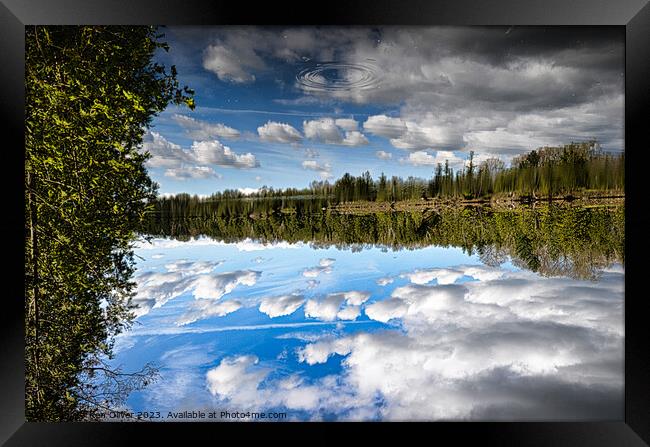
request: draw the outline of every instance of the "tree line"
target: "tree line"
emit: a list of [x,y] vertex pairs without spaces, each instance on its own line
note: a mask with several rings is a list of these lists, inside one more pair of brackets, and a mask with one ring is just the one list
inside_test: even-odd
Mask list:
[[252,194],[245,194],[240,191],[228,189],[205,198],[183,194],[157,198],[157,209],[164,209],[172,212],[184,209],[198,209],[208,202],[222,202],[225,208],[234,201],[259,199],[272,205],[282,200],[295,199],[317,200],[326,205],[358,201],[392,202],[405,200],[432,199],[488,199],[496,195],[512,195],[536,199],[579,194],[585,190],[612,191],[622,192],[624,188],[625,154],[612,154],[601,151],[597,141],[587,141],[556,147],[544,147],[513,158],[509,168],[499,158],[489,158],[477,164],[474,160],[474,152],[470,152],[469,157],[464,167],[455,171],[448,162],[438,163],[430,179],[424,179],[411,176],[405,179],[395,176],[389,178],[383,173],[375,180],[368,171],[357,177],[347,173],[332,183],[328,181],[314,181],[306,188],[275,189],[271,187],[264,187]]

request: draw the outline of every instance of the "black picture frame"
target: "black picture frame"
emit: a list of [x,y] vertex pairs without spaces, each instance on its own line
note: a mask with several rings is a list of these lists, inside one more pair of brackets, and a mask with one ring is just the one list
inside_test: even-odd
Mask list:
[[296,440],[339,441],[338,430],[355,431],[370,424],[239,424],[215,425],[202,423],[27,423],[24,414],[24,307],[21,263],[12,261],[24,257],[22,238],[14,236],[24,230],[23,182],[24,144],[24,25],[39,24],[133,24],[204,25],[243,24],[433,25],[608,25],[625,27],[626,41],[625,110],[626,182],[625,367],[625,418],[616,422],[590,422],[371,424],[370,433],[381,436],[418,427],[430,440],[453,439],[455,443],[471,440],[496,445],[541,446],[641,446],[650,444],[650,357],[645,343],[650,337],[644,283],[644,253],[648,252],[647,237],[642,233],[650,224],[645,212],[643,182],[647,175],[650,149],[646,132],[650,115],[650,3],[646,0],[460,0],[426,1],[359,0],[322,5],[322,9],[311,9],[302,4],[271,2],[259,3],[189,0],[151,0],[126,2],[118,0],[1,0],[0,7],[0,111],[3,130],[2,149],[3,170],[0,176],[4,182],[5,208],[0,224],[12,247],[5,255],[6,290],[1,311],[0,368],[2,391],[0,398],[0,441],[9,446],[127,445],[139,438],[154,443],[177,435],[187,440],[202,436],[214,443],[225,441],[226,434],[247,437],[254,433],[270,440],[279,429],[287,429]]

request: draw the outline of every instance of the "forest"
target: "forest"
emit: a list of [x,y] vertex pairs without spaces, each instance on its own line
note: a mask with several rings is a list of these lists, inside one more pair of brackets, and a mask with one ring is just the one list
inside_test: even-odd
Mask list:
[[[404,179],[394,176],[389,178],[383,173],[375,180],[368,171],[359,176],[354,176],[347,173],[332,183],[328,181],[315,181],[303,189],[292,188],[278,189],[263,187],[256,193],[246,195],[237,190],[227,189],[205,198],[183,194],[166,197],[158,197],[155,203],[155,211],[181,215],[203,215],[223,209],[229,212],[274,209],[280,201],[294,202],[307,199],[315,208],[358,201],[387,202],[427,199],[489,200],[500,197],[516,197],[523,200],[537,200],[580,196],[589,191],[607,195],[622,195],[624,190],[625,154],[612,154],[601,151],[597,141],[588,141],[556,147],[543,147],[513,158],[508,168],[501,159],[489,158],[476,165],[474,161],[474,152],[470,152],[466,165],[462,169],[455,171],[446,163],[437,165],[430,179],[411,177]],[[242,201],[258,200],[255,204],[232,203]]]

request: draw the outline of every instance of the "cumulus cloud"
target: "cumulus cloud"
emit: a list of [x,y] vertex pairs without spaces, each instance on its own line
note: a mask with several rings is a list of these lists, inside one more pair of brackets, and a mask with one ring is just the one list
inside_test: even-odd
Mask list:
[[192,162],[192,155],[187,151],[183,150],[181,146],[169,141],[160,134],[156,132],[148,132],[144,134],[141,152],[147,152],[152,155],[147,161],[148,166],[156,168],[179,168],[183,163]]
[[249,396],[251,402],[255,402],[256,398],[257,388],[268,372],[259,368],[253,368],[258,364],[259,360],[256,356],[240,356],[233,358],[226,358],[222,360],[218,366],[207,371],[206,376],[207,388],[212,395],[225,399],[231,399],[236,396],[244,397]]
[[[403,331],[383,331],[316,340],[298,351],[298,360],[310,365],[324,363],[333,355],[343,355],[344,383],[337,386],[354,392],[356,406],[368,405],[379,392],[384,403],[370,412],[373,417],[390,420],[579,420],[621,418],[623,408],[623,274],[617,271],[605,272],[598,282],[578,281],[568,278],[543,278],[529,272],[506,272],[500,277],[490,275],[489,269],[480,269],[473,274],[485,275],[482,280],[460,284],[428,285],[413,284],[397,288],[389,299],[366,306],[366,315],[383,322],[400,317]],[[471,271],[472,266],[458,266],[456,270]]]
[[315,160],[303,160],[302,165],[303,169],[311,170],[317,172],[321,178],[325,180],[333,177],[331,170],[332,168],[330,164],[328,163],[321,164]]
[[349,305],[342,308],[336,315],[338,319],[345,320],[354,320],[361,314],[361,310],[360,306],[356,305]]
[[[259,408],[285,408],[293,410],[313,411],[323,406],[332,407],[352,398],[344,393],[332,394],[331,388],[335,381],[334,376],[328,376],[319,380],[315,383],[309,383],[302,377],[296,374],[279,378],[269,378],[270,370],[259,365],[259,359],[252,355],[223,358],[218,366],[209,370],[206,375],[206,386],[210,394],[221,402],[225,402],[237,406],[254,405]],[[263,382],[269,384],[263,386]]]
[[166,169],[164,173],[165,176],[181,181],[189,179],[198,179],[221,178],[222,176],[214,171],[211,167],[203,166],[185,166],[183,167]]
[[332,294],[334,295],[329,295],[323,299],[319,300],[313,299],[308,300],[305,305],[305,316],[313,318],[317,318],[324,321],[332,321],[336,319],[341,305],[345,299],[341,294]]
[[348,146],[358,146],[367,145],[369,142],[367,138],[361,133],[357,131],[345,131],[345,137],[340,144]]
[[342,298],[347,304],[354,305],[358,306],[366,302],[371,296],[370,292],[364,291],[360,291],[352,290],[354,291],[349,291],[333,293],[328,296],[334,296]]
[[169,272],[180,272],[187,274],[195,275],[209,273],[214,270],[217,266],[221,265],[225,261],[200,261],[178,260],[169,263],[165,265],[165,269]]
[[190,304],[189,308],[177,321],[178,326],[182,326],[204,319],[212,317],[221,317],[236,311],[242,307],[241,301],[231,300],[220,302],[216,302],[210,299],[200,299]]
[[197,277],[193,283],[194,288],[193,295],[198,299],[209,299],[218,300],[224,295],[230,293],[233,289],[239,285],[251,286],[255,284],[261,273],[257,271],[245,270],[222,273],[215,275],[202,275]]
[[203,57],[203,67],[207,70],[216,74],[221,80],[236,83],[249,83],[255,81],[255,75],[250,72],[253,70],[259,70],[265,68],[265,64],[252,47],[243,42],[238,45],[235,40],[231,40],[229,45],[218,44],[210,45],[205,49]]
[[373,115],[368,117],[366,121],[362,124],[365,131],[375,135],[391,139],[399,137],[407,131],[407,127],[405,122],[402,118],[389,117],[385,115]]
[[[487,150],[510,156],[544,145],[598,137],[605,149],[622,150],[623,137],[624,35],[620,30],[599,30],[576,28],[551,29],[536,27],[396,27],[365,28],[285,28],[281,29],[225,28],[216,32],[205,52],[204,67],[229,82],[254,82],[256,73],[268,73],[280,64],[288,64],[293,71],[298,64],[336,60],[345,69],[320,71],[314,80],[317,85],[299,82],[294,86],[303,94],[297,98],[279,100],[287,104],[342,103],[382,105],[392,113],[372,116],[363,124],[363,131],[387,138],[394,147],[407,150]],[[340,136],[331,128],[314,133],[323,140],[341,141],[342,131],[359,131],[350,119],[343,118],[333,123]],[[373,88],[328,88],[338,81],[354,84],[358,80],[369,81]],[[348,144],[363,144],[363,139],[349,135]],[[535,128],[522,130],[516,128],[518,121]]]
[[[220,402],[235,405],[253,405],[263,408],[303,410],[316,419],[326,414],[345,420],[389,420],[400,421],[429,420],[588,420],[619,419],[623,413],[623,273],[621,268],[606,269],[598,281],[580,281],[568,278],[544,278],[530,272],[506,271],[499,277],[491,268],[480,266],[456,266],[447,268],[481,280],[441,285],[411,284],[397,288],[389,299],[367,306],[383,313],[385,322],[389,313],[400,315],[401,328],[337,335],[331,333],[287,334],[279,338],[295,338],[307,343],[295,352],[298,360],[308,366],[325,363],[334,356],[339,356],[343,370],[340,374],[316,378],[295,374],[276,374],[251,354],[225,358],[205,375],[208,391]],[[358,316],[356,306],[345,303],[344,293],[336,293],[320,301],[310,300],[305,306],[323,319],[352,319]],[[379,303],[392,303],[379,308]]]
[[259,137],[262,141],[274,143],[296,143],[302,140],[302,136],[299,131],[287,123],[283,123],[268,121],[267,123],[257,129]]
[[477,280],[487,280],[498,279],[506,273],[500,269],[482,265],[476,265],[474,266],[460,266],[453,268],[416,269],[415,271],[402,274],[401,277],[409,279],[411,283],[422,285],[430,282],[435,279],[439,285],[452,284],[464,276],[472,277]]
[[295,312],[303,304],[305,300],[303,296],[296,294],[286,295],[278,297],[270,297],[262,299],[261,303],[259,307],[259,311],[266,314],[272,318],[289,315]]
[[[360,314],[361,310],[360,305],[366,302],[370,296],[370,292],[360,291],[348,291],[328,294],[325,298],[320,300],[314,299],[309,299],[305,305],[305,315],[308,317],[317,318],[324,321],[332,321],[336,319],[345,320],[355,320]],[[343,303],[347,304],[342,308],[341,307]]]
[[196,140],[212,140],[220,138],[233,139],[239,138],[240,132],[237,130],[221,123],[215,123],[199,120],[185,115],[175,114],[172,117],[180,126],[184,128],[188,136]]
[[347,131],[353,131],[358,130],[359,126],[359,124],[356,120],[349,118],[340,118],[335,120],[335,123],[338,127]]
[[359,146],[368,144],[368,140],[362,133],[357,130],[358,124],[354,119],[343,119],[321,118],[322,119],[303,121],[303,129],[306,138],[327,144],[354,146]]
[[197,162],[207,164],[212,164],[225,167],[246,168],[251,168],[258,167],[259,163],[256,158],[252,153],[241,154],[237,154],[228,147],[215,140],[210,141],[193,142],[191,149],[193,155]]
[[371,319],[385,323],[394,318],[402,318],[408,310],[408,304],[400,299],[389,299],[377,302],[370,305],[366,306],[365,311],[366,315]]
[[188,151],[180,146],[170,142],[161,135],[155,132],[148,132],[144,137],[141,152],[147,152],[151,155],[147,162],[147,166],[155,168],[167,168],[163,175],[177,180],[196,179],[221,178],[221,174],[216,173],[213,168],[206,165],[213,165],[243,169],[259,167],[259,163],[253,153],[239,154],[235,153],[231,148],[222,144],[217,140],[194,141]]
[[[255,284],[261,273],[256,271],[246,270],[211,274],[212,270],[220,263],[180,261],[168,264],[166,272],[147,272],[136,276],[136,293],[132,300],[132,304],[136,306],[134,312],[137,317],[147,314],[154,308],[160,307],[172,299],[191,292],[196,300],[218,300],[223,296],[230,293],[239,285],[251,286]],[[211,307],[205,302],[197,305],[194,310],[199,310],[207,315],[214,314],[228,310],[233,311],[233,304]]]

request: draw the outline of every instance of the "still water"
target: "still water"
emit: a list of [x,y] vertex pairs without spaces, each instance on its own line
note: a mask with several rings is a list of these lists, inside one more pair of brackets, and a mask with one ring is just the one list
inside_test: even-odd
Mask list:
[[[290,238],[284,233],[289,222],[281,222],[282,237],[252,237],[256,233],[234,235],[214,230],[209,236],[192,234],[184,226],[182,234],[158,234],[137,244],[137,318],[132,330],[118,337],[112,365],[136,371],[149,361],[160,369],[160,379],[143,390],[132,393],[126,404],[131,411],[160,412],[162,421],[172,412],[192,411],[242,413],[263,413],[286,420],[620,420],[623,416],[624,293],[623,238],[610,216],[577,215],[582,233],[574,230],[563,215],[545,213],[541,218],[520,217],[511,224],[492,227],[488,218],[478,240],[448,224],[450,219],[430,220],[417,243],[371,243],[357,235],[362,244],[343,244],[331,231],[329,243],[318,237]],[[457,242],[436,240],[437,229],[449,233],[460,231]]]

